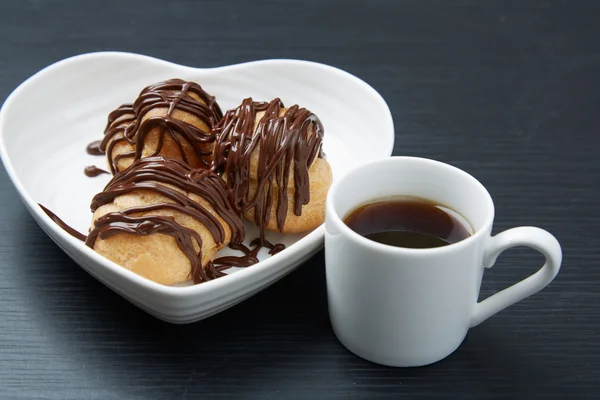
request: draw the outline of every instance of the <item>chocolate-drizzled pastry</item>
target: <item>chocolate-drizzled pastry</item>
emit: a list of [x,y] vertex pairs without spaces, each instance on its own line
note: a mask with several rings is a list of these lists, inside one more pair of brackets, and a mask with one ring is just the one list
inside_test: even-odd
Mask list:
[[325,214],[325,198],[332,180],[331,168],[323,157],[322,144],[324,129],[316,114],[296,105],[286,109],[278,97],[270,102],[255,102],[249,97],[236,109],[228,111],[213,131],[216,137],[213,169],[221,172],[227,183],[227,191],[231,201],[247,218],[253,220],[261,230],[260,244],[270,246],[264,239],[264,230],[277,230],[285,233],[300,232],[312,229],[323,223]]
[[85,243],[104,256],[120,265],[156,282],[168,285],[192,279],[196,283],[222,276],[225,268],[215,267],[212,262],[218,250],[230,243],[241,244],[244,238],[243,222],[239,213],[228,201],[224,181],[216,174],[208,170],[193,169],[181,161],[159,157],[151,157],[137,160],[127,169],[115,175],[102,192],[93,197],[91,208],[94,213],[92,227]]
[[110,170],[113,174],[125,169],[137,159],[159,155],[166,157],[179,159],[195,168],[207,168],[211,162],[214,137],[211,133],[212,127],[222,119],[222,113],[214,97],[205,92],[198,84],[177,79],[173,79],[151,85],[143,89],[134,103],[123,105],[109,114],[104,138],[98,147],[100,152],[106,153]]

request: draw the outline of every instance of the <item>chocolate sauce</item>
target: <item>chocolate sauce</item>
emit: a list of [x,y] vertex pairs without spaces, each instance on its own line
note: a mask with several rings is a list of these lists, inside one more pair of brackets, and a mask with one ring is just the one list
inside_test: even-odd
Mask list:
[[[140,94],[133,104],[124,104],[109,114],[104,137],[99,146],[99,151],[107,154],[110,169],[112,174],[119,172],[118,161],[127,158],[140,159],[146,144],[145,139],[149,132],[157,128],[159,133],[157,147],[148,157],[158,156],[161,151],[167,134],[176,145],[184,162],[190,163],[184,149],[184,140],[190,146],[195,155],[204,167],[209,167],[209,158],[212,154],[211,145],[214,141],[214,136],[210,130],[223,117],[222,112],[214,98],[205,92],[198,84],[177,79],[172,79],[147,86]],[[209,129],[209,133],[187,122],[171,117],[175,110],[187,113],[205,123]],[[135,150],[113,155],[114,147],[120,143],[126,143],[135,146]],[[155,116],[144,119],[152,110],[167,108],[167,112],[165,117]]]
[[[296,105],[290,107],[282,117],[279,112],[285,107],[278,97],[270,102],[255,102],[250,98],[246,98],[238,108],[228,111],[213,131],[216,137],[212,169],[222,173],[227,183],[227,192],[231,202],[243,213],[254,208],[254,220],[260,230],[260,236],[257,240],[257,244],[269,248],[272,255],[286,247],[281,244],[274,245],[265,240],[264,231],[270,220],[272,207],[275,207],[277,227],[281,231],[285,223],[288,209],[288,188],[290,172],[294,173],[294,215],[301,216],[302,207],[310,202],[309,169],[317,157],[323,157],[322,149],[323,127],[316,115],[307,110]],[[258,186],[254,194],[250,192],[250,167],[252,154],[255,149],[259,152],[256,182]],[[264,111],[264,115],[255,127],[256,113]]]
[[86,148],[87,153],[91,155],[100,155],[104,154],[104,152],[100,150],[100,146],[101,142],[100,140],[96,140],[96,141],[91,142]]
[[38,204],[42,209],[55,223],[72,236],[81,241],[85,241],[87,237],[71,227],[63,221],[51,211],[42,205]]
[[84,174],[89,177],[96,177],[102,174],[108,174],[109,172],[99,168],[93,165],[91,165],[84,168]]
[[[120,233],[127,233],[142,236],[158,233],[172,236],[176,241],[180,249],[188,258],[192,267],[191,277],[195,284],[224,275],[221,271],[232,266],[209,264],[203,268],[202,263],[202,239],[197,232],[179,224],[171,217],[152,215],[153,211],[170,209],[194,218],[208,230],[218,245],[225,241],[225,230],[220,221],[207,209],[184,193],[192,193],[204,199],[212,208],[229,226],[232,233],[231,242],[233,247],[240,246],[244,238],[243,222],[239,213],[228,201],[224,181],[216,174],[208,170],[193,169],[183,162],[178,160],[159,157],[150,157],[135,161],[129,168],[115,175],[102,192],[96,195],[91,202],[92,213],[103,205],[112,202],[115,197],[136,191],[151,191],[168,198],[169,202],[134,207],[106,214],[98,218],[87,238],[86,243],[92,249],[97,238],[104,239]],[[238,266],[242,264],[250,265],[258,261],[249,258],[234,262]],[[194,244],[201,250],[196,251]],[[222,259],[220,264],[225,264]]]

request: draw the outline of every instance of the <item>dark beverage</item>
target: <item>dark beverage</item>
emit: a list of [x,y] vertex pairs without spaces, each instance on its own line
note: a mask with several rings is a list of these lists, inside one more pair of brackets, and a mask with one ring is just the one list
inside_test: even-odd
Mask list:
[[454,211],[429,200],[415,197],[398,197],[373,202],[359,207],[351,212],[344,220],[347,226],[359,234],[373,241],[392,246],[408,248],[432,248],[444,246],[455,243],[467,238],[471,235],[470,228],[467,221]]

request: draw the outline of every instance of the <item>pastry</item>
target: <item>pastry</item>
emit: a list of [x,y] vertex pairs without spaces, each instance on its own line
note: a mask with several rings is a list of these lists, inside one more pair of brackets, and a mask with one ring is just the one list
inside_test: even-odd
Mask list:
[[105,257],[138,274],[161,284],[169,285],[192,279],[196,284],[222,275],[221,270],[212,264],[217,251],[230,243],[241,244],[244,238],[243,223],[238,211],[228,202],[224,180],[209,170],[193,169],[181,161],[157,156],[137,160],[128,168],[115,175],[102,192],[94,197],[91,204],[93,215],[92,228],[86,240],[86,244]]
[[222,117],[222,113],[214,97],[205,92],[198,84],[177,79],[172,79],[145,87],[133,104],[125,104],[109,114],[105,135],[98,147],[100,152],[105,153],[110,171],[114,174],[125,169],[137,159],[159,155],[180,160],[195,168],[207,168],[211,161],[214,138],[211,134],[211,129]]
[[325,215],[325,198],[332,181],[331,169],[322,152],[323,126],[315,114],[296,105],[286,109],[278,97],[270,102],[255,102],[249,97],[236,109],[228,111],[220,122],[213,130],[216,140],[215,144],[213,169],[223,175],[231,202],[249,219],[255,222],[261,231],[260,244],[270,246],[264,239],[264,230],[279,231],[285,233],[301,232],[313,229],[323,223]]

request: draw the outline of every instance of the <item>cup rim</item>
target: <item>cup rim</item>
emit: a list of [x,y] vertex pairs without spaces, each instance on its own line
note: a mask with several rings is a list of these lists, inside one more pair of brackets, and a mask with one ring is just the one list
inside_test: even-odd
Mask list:
[[[491,231],[495,213],[495,208],[492,198],[485,186],[473,176],[465,171],[450,164],[428,158],[407,156],[394,156],[369,162],[353,168],[331,186],[326,199],[326,224],[333,223],[340,232],[350,239],[360,245],[373,248],[374,250],[388,252],[395,254],[405,254],[413,256],[428,256],[434,254],[442,254],[452,252],[471,245],[471,243],[480,239],[480,237]],[[433,248],[412,248],[398,247],[380,243],[369,239],[361,235],[350,228],[344,223],[343,218],[334,206],[334,199],[340,186],[344,185],[354,174],[367,168],[373,168],[382,164],[396,164],[408,161],[426,163],[438,168],[462,175],[467,180],[481,191],[485,202],[489,210],[480,229],[474,230],[474,234],[463,240],[445,246]]]

